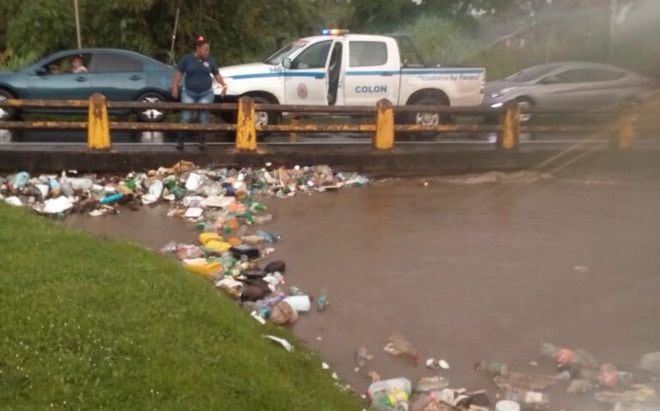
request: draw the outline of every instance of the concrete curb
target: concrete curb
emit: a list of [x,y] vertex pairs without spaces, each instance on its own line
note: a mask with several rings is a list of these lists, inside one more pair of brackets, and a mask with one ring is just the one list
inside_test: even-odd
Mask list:
[[357,171],[379,176],[422,175],[477,172],[496,170],[506,171],[535,168],[552,158],[561,155],[559,159],[544,166],[544,168],[553,168],[568,160],[581,156],[579,163],[627,170],[640,167],[660,169],[657,150],[566,150],[558,148],[541,148],[506,151],[478,146],[452,147],[428,145],[413,145],[394,149],[386,152],[374,150],[368,145],[334,146],[313,145],[305,146],[270,146],[261,148],[259,152],[238,152],[227,146],[211,146],[201,153],[195,144],[190,144],[183,153],[170,146],[134,146],[128,145],[108,151],[89,151],[84,146],[40,145],[0,147],[0,172],[13,172],[21,170],[32,172],[56,172],[72,169],[89,172],[113,172],[140,171],[171,165],[181,160],[192,161],[201,166],[230,167],[260,167],[270,161],[273,167],[285,166],[326,164],[341,170]]

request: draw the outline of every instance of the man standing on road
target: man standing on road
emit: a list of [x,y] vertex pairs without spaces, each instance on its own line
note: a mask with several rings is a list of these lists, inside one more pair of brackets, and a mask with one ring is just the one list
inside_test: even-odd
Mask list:
[[[224,96],[227,90],[227,86],[218,69],[217,63],[210,55],[210,47],[208,42],[205,37],[200,35],[196,37],[195,46],[195,51],[183,57],[178,64],[173,79],[171,93],[175,100],[179,98],[179,85],[182,78],[185,78],[184,85],[181,95],[181,101],[184,103],[194,103],[209,104],[214,102],[214,94],[212,86],[212,80],[215,79],[222,87],[222,95]],[[193,116],[192,112],[184,109],[181,113],[181,123],[190,123]],[[203,124],[208,124],[210,115],[208,111],[201,111],[198,116],[199,122]],[[178,135],[177,149],[182,150],[184,146],[184,136],[187,134],[181,130]],[[204,149],[205,138],[203,136],[198,148]]]

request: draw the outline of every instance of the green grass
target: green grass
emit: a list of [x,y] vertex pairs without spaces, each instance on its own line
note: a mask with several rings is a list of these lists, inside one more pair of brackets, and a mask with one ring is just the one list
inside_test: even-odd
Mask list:
[[207,280],[185,271],[175,263],[134,245],[101,239],[72,231],[22,210],[0,205],[0,403],[2,408],[17,409],[68,408],[282,410],[341,410],[362,409],[361,404],[355,395],[339,391],[327,371],[321,369],[319,357],[298,346],[293,354],[261,337],[267,333],[293,339],[288,331],[258,324],[228,298],[217,292]]

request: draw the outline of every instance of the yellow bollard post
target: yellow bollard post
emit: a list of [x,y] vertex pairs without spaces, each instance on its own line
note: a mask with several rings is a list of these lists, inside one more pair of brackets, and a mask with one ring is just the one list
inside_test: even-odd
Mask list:
[[88,140],[87,142],[88,148],[100,150],[105,149],[110,149],[111,145],[106,97],[98,93],[95,93],[89,97],[88,120]]
[[626,149],[632,146],[635,134],[634,126],[635,120],[635,116],[631,107],[627,106],[621,112],[616,122],[616,141],[615,146],[619,149]]
[[393,107],[390,101],[386,99],[382,99],[377,102],[376,127],[376,131],[373,143],[374,147],[379,150],[388,150],[393,148],[394,144],[394,120]]
[[[300,117],[296,116],[292,118],[291,117],[290,124],[292,126],[297,127],[303,124]],[[298,140],[299,134],[295,131],[291,131],[289,134],[289,141],[292,142],[297,142]]]
[[238,107],[236,127],[236,149],[253,151],[257,149],[257,145],[255,119],[255,108],[254,101],[249,97],[241,97],[238,103]]
[[498,148],[507,149],[516,149],[519,143],[520,125],[520,108],[518,104],[513,101],[505,106],[505,110],[502,114],[501,118],[500,131],[498,137]]

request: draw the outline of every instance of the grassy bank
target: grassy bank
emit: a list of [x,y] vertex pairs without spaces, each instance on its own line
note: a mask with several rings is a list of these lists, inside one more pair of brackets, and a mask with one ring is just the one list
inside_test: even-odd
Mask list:
[[361,408],[357,399],[337,389],[327,371],[321,370],[319,358],[299,347],[291,354],[261,337],[266,333],[292,338],[288,332],[260,325],[226,298],[215,291],[206,280],[184,271],[176,264],[133,245],[107,241],[71,231],[21,210],[0,205],[0,402],[3,408],[104,408],[125,409],[176,408],[250,410],[348,410]]

